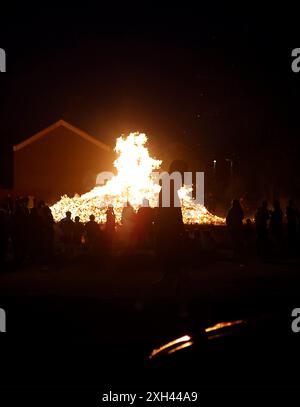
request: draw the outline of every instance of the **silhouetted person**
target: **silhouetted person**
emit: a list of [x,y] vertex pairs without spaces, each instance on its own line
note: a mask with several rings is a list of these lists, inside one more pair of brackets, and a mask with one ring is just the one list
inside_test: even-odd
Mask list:
[[100,233],[101,233],[99,225],[95,220],[95,216],[93,214],[89,217],[90,221],[86,223],[85,228],[87,244],[88,249],[90,253],[90,254],[95,255],[100,248]]
[[82,222],[80,222],[80,217],[78,216],[76,216],[74,220],[75,221],[74,224],[73,237],[73,241],[76,246],[80,246],[82,244],[82,240],[84,235],[84,226]]
[[164,201],[163,190],[162,188],[159,195],[159,205],[155,210],[154,224],[155,236],[155,245],[156,251],[163,273],[160,283],[164,288],[164,290],[171,290],[179,307],[180,315],[187,315],[186,293],[185,292],[187,281],[187,277],[183,264],[186,253],[183,246],[184,236],[185,231],[183,221],[181,206],[176,206],[177,202],[180,204],[178,197],[178,189],[174,182],[170,181],[170,206],[163,206],[169,203]]
[[122,210],[121,220],[122,228],[122,235],[125,245],[125,246],[130,247],[134,246],[135,242],[134,235],[136,219],[136,214],[134,209],[128,201],[124,206]]
[[135,212],[133,208],[129,202],[127,202],[124,206],[122,210],[121,221],[122,225],[126,226],[130,225],[130,228],[133,222],[134,222]]
[[64,248],[65,253],[67,254],[71,254],[72,252],[73,235],[74,231],[74,223],[72,219],[71,218],[71,213],[72,212],[68,211],[66,213],[66,217],[61,220],[59,224],[60,229],[62,234],[61,237]]
[[115,233],[116,219],[114,211],[114,208],[111,206],[109,206],[106,212],[106,220],[105,229],[107,233],[107,234],[112,235]]
[[184,231],[184,227],[181,208],[174,205],[176,201],[175,195],[176,193],[178,199],[178,194],[173,182],[170,185],[170,206],[163,206],[162,197],[162,190],[160,191],[159,198],[159,205],[156,209],[155,222],[155,230],[156,250],[161,261],[167,271],[176,272],[180,269],[182,257],[182,246]]
[[290,250],[293,251],[295,250],[297,241],[297,229],[298,215],[299,217],[298,211],[292,199],[291,201],[290,199],[289,203],[286,208],[287,228],[288,238],[288,242]]
[[257,250],[259,255],[263,255],[266,254],[268,247],[268,222],[270,218],[270,212],[268,209],[268,205],[267,201],[263,201],[261,207],[258,208],[255,215],[255,222],[257,238]]
[[240,254],[243,244],[243,222],[244,214],[242,208],[238,199],[234,199],[232,202],[232,205],[228,212],[226,219],[226,223],[230,234],[235,254]]
[[80,221],[80,217],[76,216],[74,220],[73,235],[73,246],[75,253],[76,256],[80,255],[83,251],[83,244],[84,240],[85,230],[84,224]]
[[40,215],[42,219],[42,237],[43,253],[45,260],[49,260],[53,257],[54,251],[54,221],[53,216],[51,210],[48,205],[45,205],[43,201],[40,210]]
[[273,210],[271,211],[270,224],[270,228],[272,237],[274,242],[278,249],[282,244],[283,236],[283,213],[280,206],[280,202],[277,200],[275,200],[273,206]]
[[105,242],[107,250],[109,251],[112,247],[115,241],[116,235],[116,217],[114,212],[114,208],[111,204],[107,209],[106,213],[105,234]]
[[149,202],[147,199],[143,199],[143,204],[138,210],[136,217],[136,234],[137,240],[140,246],[144,247],[145,246],[151,246],[152,236],[153,211],[153,208],[149,207]]
[[95,216],[93,214],[89,216],[89,220],[86,224],[85,227],[87,239],[90,241],[94,241],[98,238],[99,234],[99,226],[96,222],[95,220]]

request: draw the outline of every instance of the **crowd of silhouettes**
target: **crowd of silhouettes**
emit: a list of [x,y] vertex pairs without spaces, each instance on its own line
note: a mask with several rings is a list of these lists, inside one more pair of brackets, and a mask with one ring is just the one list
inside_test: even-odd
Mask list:
[[[97,256],[102,253],[110,253],[115,246],[121,247],[125,250],[138,249],[155,250],[162,263],[174,264],[174,270],[180,263],[182,251],[190,252],[191,257],[199,248],[198,243],[201,239],[201,248],[209,247],[211,252],[215,251],[216,244],[209,230],[187,229],[184,225],[180,207],[150,207],[148,199],[144,199],[137,212],[129,202],[124,205],[121,216],[121,222],[117,225],[114,207],[110,204],[106,210],[106,221],[104,225],[96,222],[94,214],[90,214],[88,222],[83,223],[78,215],[73,218],[71,212],[67,211],[64,218],[59,222],[55,224],[50,207],[40,200],[25,198],[15,199],[8,197],[0,202],[0,258],[1,262],[12,259],[17,265],[28,262],[48,262],[58,254],[67,257],[75,257],[82,254]],[[300,218],[299,211],[291,199],[283,212],[279,201],[275,200],[271,209],[265,200],[258,209],[253,219],[246,219],[241,205],[238,199],[234,199],[226,217],[226,222],[234,254],[239,256],[247,250],[253,252],[257,251],[259,256],[264,256],[285,251],[293,255],[299,252]]]
[[251,219],[249,217],[244,223],[244,213],[241,205],[238,199],[234,199],[226,217],[226,223],[230,236],[234,253],[240,255],[245,248],[251,248],[254,241],[256,248],[257,254],[262,257],[272,255],[280,255],[284,253],[295,255],[299,252],[300,224],[300,213],[293,200],[289,201],[284,213],[281,207],[279,200],[274,200],[272,209],[270,209],[267,201],[263,201],[261,205],[257,210],[254,217],[254,227]]
[[299,242],[300,224],[300,214],[293,200],[289,201],[284,213],[281,207],[279,200],[275,200],[272,209],[268,209],[268,204],[265,200],[255,214],[255,220],[257,235],[257,247],[259,254],[264,255],[269,254],[271,251],[280,254],[285,248],[291,254],[297,254],[297,250]]
[[0,202],[0,262],[12,260],[18,264],[40,262],[46,262],[52,259],[58,254],[64,257],[73,257],[84,253],[93,256],[110,252],[117,240],[126,248],[149,248],[153,243],[153,231],[154,211],[147,200],[143,200],[143,204],[136,212],[129,202],[123,208],[121,220],[121,224],[117,225],[115,212],[112,204],[107,207],[105,224],[100,224],[96,222],[94,214],[90,214],[88,222],[83,223],[79,216],[72,217],[72,213],[67,211],[64,218],[57,223],[53,219],[50,207],[40,200],[35,199],[7,197]]
[[23,263],[27,258],[33,262],[41,260],[48,260],[53,256],[54,244],[54,220],[50,208],[42,201],[34,200],[30,203],[28,198],[23,198],[15,199],[8,197],[1,201],[0,210],[1,250],[1,263],[7,256],[13,257],[17,264]]

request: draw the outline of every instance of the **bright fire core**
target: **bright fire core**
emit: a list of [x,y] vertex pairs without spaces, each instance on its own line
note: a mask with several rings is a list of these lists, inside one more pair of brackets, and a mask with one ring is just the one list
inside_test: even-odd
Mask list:
[[[113,163],[118,173],[104,185],[95,187],[90,191],[80,196],[76,195],[71,198],[65,195],[50,208],[56,222],[65,217],[66,211],[70,211],[73,218],[79,215],[81,222],[88,222],[90,214],[94,214],[96,221],[102,223],[106,221],[106,211],[108,206],[112,205],[116,216],[116,221],[120,224],[122,209],[128,201],[137,210],[141,205],[144,199],[148,199],[151,207],[157,206],[161,187],[153,179],[152,172],[160,168],[162,161],[151,158],[148,149],[146,146],[147,138],[145,134],[141,133],[131,133],[125,138],[121,137],[117,138],[115,150],[119,157]],[[181,203],[184,224],[224,224],[224,219],[210,213],[204,206],[199,204],[190,196],[191,186],[184,184],[178,192]]]

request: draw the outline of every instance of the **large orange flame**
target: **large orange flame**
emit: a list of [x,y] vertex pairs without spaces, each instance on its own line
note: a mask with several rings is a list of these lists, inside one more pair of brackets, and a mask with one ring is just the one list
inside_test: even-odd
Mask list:
[[[136,211],[145,198],[149,200],[150,207],[154,207],[157,205],[160,189],[161,188],[155,181],[153,177],[152,172],[161,166],[162,161],[151,158],[148,150],[145,146],[147,139],[146,135],[142,133],[131,133],[125,138],[121,137],[117,138],[115,150],[118,154],[118,157],[113,164],[117,171],[117,175],[113,176],[105,185],[95,187],[90,191],[80,196],[76,195],[71,198],[66,195],[62,196],[60,200],[51,207],[51,210],[55,220],[58,221],[65,217],[66,211],[70,211],[73,218],[78,215],[82,222],[88,222],[90,214],[94,214],[97,222],[105,222],[106,217],[105,213],[109,205],[113,205],[116,216],[116,221],[120,223],[122,209],[128,200]],[[184,185],[178,192],[181,202],[184,223],[191,224],[223,224],[225,220],[212,214],[202,205],[198,204],[190,197],[191,186]]]

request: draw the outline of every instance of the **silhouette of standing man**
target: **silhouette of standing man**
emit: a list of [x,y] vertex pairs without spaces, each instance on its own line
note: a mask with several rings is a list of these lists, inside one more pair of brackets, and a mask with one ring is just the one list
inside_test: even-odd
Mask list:
[[235,255],[240,255],[243,245],[243,222],[244,214],[242,208],[238,199],[234,199],[232,202],[232,205],[228,212],[226,219],[226,224],[228,228],[231,238]]

